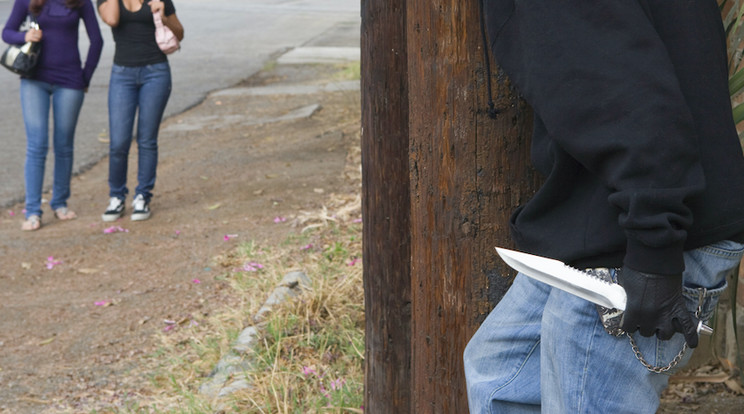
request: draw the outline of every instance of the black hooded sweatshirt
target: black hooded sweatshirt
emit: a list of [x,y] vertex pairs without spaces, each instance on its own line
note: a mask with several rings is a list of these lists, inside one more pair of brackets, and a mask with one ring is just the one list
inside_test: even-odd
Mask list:
[[663,0],[586,1],[582,0],[521,1],[491,0],[485,6],[491,50],[520,93],[535,111],[535,124],[531,154],[534,167],[545,176],[545,182],[533,198],[514,212],[511,223],[513,237],[519,250],[559,259],[581,268],[627,266],[638,271],[657,274],[680,274],[684,268],[682,252],[726,239],[741,241],[744,230],[744,158],[733,121],[729,94],[725,38],[719,10],[714,0],[690,0],[671,4]]

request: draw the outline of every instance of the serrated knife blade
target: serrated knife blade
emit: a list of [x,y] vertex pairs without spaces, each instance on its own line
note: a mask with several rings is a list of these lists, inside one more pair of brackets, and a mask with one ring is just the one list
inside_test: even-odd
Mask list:
[[625,310],[627,298],[626,293],[622,286],[610,283],[567,265],[558,260],[508,249],[496,247],[497,253],[510,267],[532,278],[582,298],[610,309]]
[[[509,266],[527,276],[562,290],[609,309],[615,309],[623,312],[626,308],[627,296],[623,287],[618,284],[608,282],[565,264],[558,260],[503,248],[496,247],[497,253]],[[702,320],[697,320],[697,333],[710,336],[713,331],[710,327],[704,324]]]

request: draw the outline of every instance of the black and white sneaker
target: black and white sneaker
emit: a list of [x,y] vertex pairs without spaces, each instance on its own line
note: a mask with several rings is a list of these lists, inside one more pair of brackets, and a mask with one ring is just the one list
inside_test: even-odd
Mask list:
[[131,217],[131,221],[139,221],[146,220],[150,217],[151,211],[150,213],[149,203],[142,194],[138,194],[134,199],[132,206],[133,206],[133,211]]
[[124,200],[116,197],[111,197],[107,208],[105,212],[102,216],[102,220],[105,222],[110,222],[115,221],[123,215],[125,209]]

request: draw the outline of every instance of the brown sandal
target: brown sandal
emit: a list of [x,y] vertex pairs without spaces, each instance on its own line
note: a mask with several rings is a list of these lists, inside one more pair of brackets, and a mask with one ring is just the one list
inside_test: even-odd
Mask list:
[[33,231],[38,230],[41,226],[41,221],[40,216],[36,215],[31,215],[23,222],[22,226],[22,230],[25,231]]
[[55,217],[60,220],[69,220],[76,219],[77,217],[76,213],[70,210],[66,207],[61,207],[57,209],[54,212]]

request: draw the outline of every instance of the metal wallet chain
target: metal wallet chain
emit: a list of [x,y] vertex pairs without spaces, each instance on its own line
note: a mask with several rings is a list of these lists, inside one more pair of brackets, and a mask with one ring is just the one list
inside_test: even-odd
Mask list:
[[[655,366],[646,361],[642,354],[633,337],[630,333],[626,333],[635,356],[641,363],[646,368],[650,371],[656,373],[664,373],[674,368],[681,360],[688,347],[686,341],[679,353],[665,366],[661,367]],[[694,316],[698,319],[702,311],[702,305],[708,289],[700,288],[698,290],[699,295],[698,298],[698,305]]]

